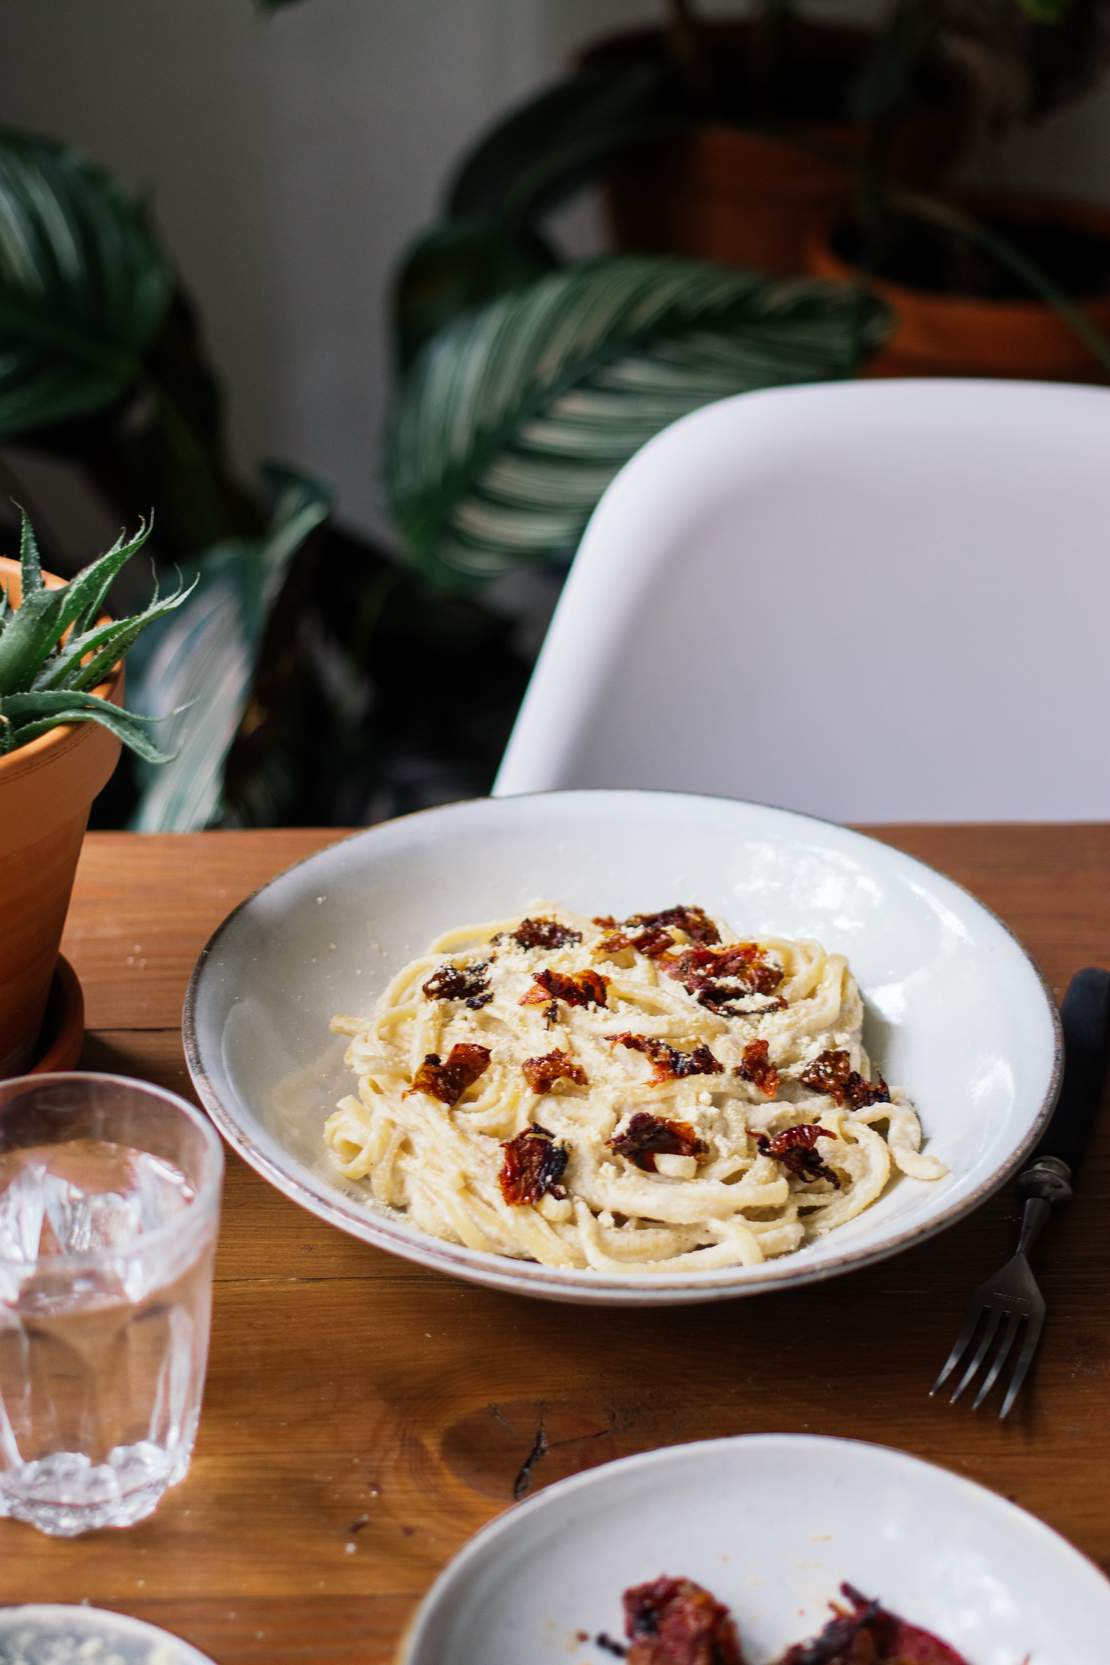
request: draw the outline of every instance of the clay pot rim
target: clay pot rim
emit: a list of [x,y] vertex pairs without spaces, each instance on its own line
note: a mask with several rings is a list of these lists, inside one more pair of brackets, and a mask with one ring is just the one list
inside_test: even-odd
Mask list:
[[[1045,301],[1034,298],[1018,300],[945,293],[924,289],[869,274],[836,251],[832,237],[847,222],[839,218],[816,225],[808,238],[807,269],[863,287],[897,307],[932,308],[953,318],[961,313],[988,313],[994,318],[1012,320],[1014,324],[1031,323],[1052,310]],[[1110,244],[1110,206],[1079,198],[1046,194],[970,188],[946,193],[946,199],[973,212],[1033,222],[1048,220],[1094,233]],[[1069,299],[1082,309],[1110,310],[1110,282],[1105,289]]]
[[[0,790],[7,780],[47,766],[85,742],[95,740],[97,724],[89,723],[60,725],[0,758]],[[91,691],[96,696],[115,702],[122,685],[124,668],[122,660],[116,663],[108,677]],[[12,558],[0,556],[0,576],[20,573],[20,563]],[[43,579],[48,588],[62,588],[68,580],[44,570]]]

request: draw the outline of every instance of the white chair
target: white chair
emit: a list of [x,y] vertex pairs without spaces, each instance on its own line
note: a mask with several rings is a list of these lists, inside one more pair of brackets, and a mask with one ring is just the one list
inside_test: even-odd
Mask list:
[[1110,390],[1044,384],[937,380],[861,382],[770,391],[724,400],[680,421],[645,446],[610,485],[591,521],[556,613],[497,779],[497,795],[576,786],[662,787],[752,798],[847,821],[1110,819]]

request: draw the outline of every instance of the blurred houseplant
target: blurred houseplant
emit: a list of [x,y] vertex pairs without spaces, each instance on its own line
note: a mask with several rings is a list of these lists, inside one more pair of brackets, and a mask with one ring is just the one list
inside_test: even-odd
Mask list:
[[102,610],[113,579],[148,539],[146,524],[68,582],[42,571],[35,536],[26,514],[22,516],[19,560],[0,558],[0,921],[0,1076],[15,1073],[28,1059],[45,1009],[77,862],[92,800],[112,775],[123,743],[152,765],[167,761],[166,753],[152,742],[145,721],[123,708],[124,658],[142,634],[188,601],[187,589],[154,599],[133,617],[112,620]]
[[[1012,191],[961,190],[938,197],[905,190],[897,181],[865,178],[854,212],[835,215],[813,229],[807,245],[807,269],[826,278],[862,282],[889,302],[898,322],[872,369],[883,374],[967,374],[1073,380],[1104,380],[1110,370],[1110,210],[1094,204]],[[981,129],[997,131],[1042,118],[1094,86],[1110,62],[1110,7],[1105,0],[936,0],[935,26],[951,61],[960,64]]]
[[[411,555],[439,581],[487,579],[524,562],[566,564],[602,491],[623,463],[664,425],[714,399],[755,389],[853,375],[882,338],[887,322],[881,305],[851,289],[801,280],[770,280],[706,263],[656,256],[618,256],[570,263],[462,313],[441,327],[418,353],[399,386],[387,445],[386,481],[395,518]],[[406,269],[406,279],[419,267],[424,243]],[[402,282],[401,307],[412,298]]]
[[879,167],[892,179],[915,184],[935,182],[958,157],[967,139],[970,112],[967,79],[949,57],[930,0],[884,0],[869,21],[832,20],[791,0],[760,0],[740,19],[703,18],[695,0],[665,0],[662,24],[600,41],[580,54],[582,77],[653,76],[658,110],[670,113],[669,129],[652,142],[618,152],[601,175],[608,215],[619,248],[668,250],[783,274],[800,271],[811,226],[849,209],[862,168]]
[[662,25],[587,49],[577,72],[507,115],[459,165],[445,204],[455,231],[455,286],[462,291],[491,260],[488,248],[471,256],[469,280],[460,272],[465,227],[501,212],[517,232],[514,255],[501,246],[499,263],[543,259],[536,237],[546,209],[589,177],[602,183],[619,246],[713,257],[767,271],[798,271],[866,285],[890,303],[897,321],[874,367],[889,372],[1084,376],[1101,375],[1097,360],[1063,313],[1077,299],[1099,327],[1110,323],[1110,215],[1095,207],[1014,196],[936,196],[946,166],[966,152],[973,134],[1040,118],[1093,85],[1107,64],[1110,8],[1106,0],[885,0],[870,30],[818,23],[790,0],[763,0],[745,23],[707,22],[691,0],[666,0]]
[[[287,466],[263,470],[263,490],[245,487],[226,461],[219,385],[206,359],[195,313],[145,212],[104,170],[57,141],[0,132],[0,435],[70,460],[123,513],[145,492],[160,512],[151,553],[203,582],[173,616],[156,622],[132,658],[132,701],[143,715],[165,718],[175,759],[158,771],[141,770],[130,800],[115,807],[142,830],[180,830],[209,824],[352,823],[487,789],[527,677],[528,659],[512,646],[512,621],[450,579],[490,575],[533,558],[566,562],[590,508],[621,461],[665,422],[711,398],[752,387],[852,373],[882,332],[880,307],[822,284],[775,286],[715,268],[663,258],[566,266],[528,219],[574,183],[521,179],[521,217],[477,214],[436,227],[406,262],[397,289],[399,392],[389,451],[389,490],[407,547],[421,559],[405,564],[326,523],[330,497],[324,485]],[[438,393],[452,401],[454,448],[443,449]],[[575,402],[592,401],[588,421],[572,421]]]
[[[270,465],[253,488],[237,478],[226,456],[220,384],[207,359],[194,308],[144,208],[103,169],[64,143],[8,130],[0,140],[0,439],[59,458],[79,471],[122,518],[153,499],[159,522],[147,549],[159,565],[171,564],[204,581],[172,617],[156,622],[131,658],[131,697],[137,711],[160,717],[186,705],[167,728],[175,757],[162,771],[116,772],[105,817],[154,831],[246,822],[348,823],[484,789],[526,680],[527,666],[510,644],[511,623],[462,597],[430,607],[421,580],[367,541],[327,524],[331,497],[326,485],[293,468]],[[450,677],[479,655],[488,667],[487,681],[448,748],[436,691],[413,680],[411,666],[433,658]],[[52,562],[65,571],[68,552],[56,548]]]
[[934,0],[882,0],[870,25],[829,21],[791,0],[759,0],[741,20],[705,19],[693,0],[661,0],[659,25],[601,40],[582,51],[576,71],[509,113],[462,162],[448,194],[447,209],[454,219],[491,212],[499,196],[513,206],[523,192],[543,204],[566,184],[593,177],[601,183],[618,249],[677,253],[785,275],[799,272],[812,225],[849,208],[864,169],[910,184],[934,181],[961,152],[971,127],[970,78],[950,53]]

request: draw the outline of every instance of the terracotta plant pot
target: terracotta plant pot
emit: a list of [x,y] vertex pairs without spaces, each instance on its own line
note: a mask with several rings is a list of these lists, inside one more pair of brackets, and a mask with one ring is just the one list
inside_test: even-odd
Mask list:
[[[1090,351],[1054,310],[1032,296],[1026,300],[993,300],[930,291],[867,276],[836,250],[837,226],[833,223],[812,234],[807,253],[807,270],[815,276],[861,284],[889,303],[897,319],[892,333],[865,373],[880,376],[968,376],[1077,382],[1104,382],[1107,376]],[[1013,224],[1065,227],[1093,235],[1107,244],[1110,271],[1110,210],[1095,205],[1014,195],[963,193],[957,200],[976,217],[994,216]],[[1102,333],[1110,335],[1110,283],[1106,292],[1081,301],[1082,309]]]
[[[20,1072],[31,1058],[50,990],[74,877],[92,801],[109,779],[119,758],[120,742],[97,723],[57,728],[0,759],[0,1078]],[[0,581],[13,601],[20,600],[19,563],[0,557]],[[94,692],[119,704],[123,698],[123,665]],[[65,581],[45,574],[46,584],[55,588]]]
[[[813,229],[851,210],[868,136],[865,127],[835,120],[805,120],[800,110],[769,128],[712,123],[692,128],[673,138],[637,147],[611,163],[602,184],[608,218],[618,249],[676,253],[779,274],[800,273]],[[937,88],[935,104],[925,103],[906,117],[892,138],[891,177],[916,185],[935,181],[957,157],[966,136],[959,90]],[[870,37],[862,30],[806,24],[792,37],[789,61],[800,77],[846,88],[870,49]],[[581,57],[584,67],[612,67],[639,61],[659,61],[664,50],[660,31],[641,31],[598,43]],[[703,24],[713,61],[728,75],[737,65],[740,82],[752,56],[750,27],[744,23]]]

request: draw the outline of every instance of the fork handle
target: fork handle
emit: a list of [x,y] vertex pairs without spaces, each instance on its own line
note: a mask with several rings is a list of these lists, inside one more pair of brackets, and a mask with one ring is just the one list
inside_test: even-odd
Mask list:
[[1087,966],[1072,977],[1061,1008],[1065,1064],[1063,1080],[1057,1106],[1045,1134],[1034,1154],[1034,1162],[1046,1156],[1060,1158],[1075,1175],[1088,1146],[1100,1105],[1110,1049],[1110,971]]

